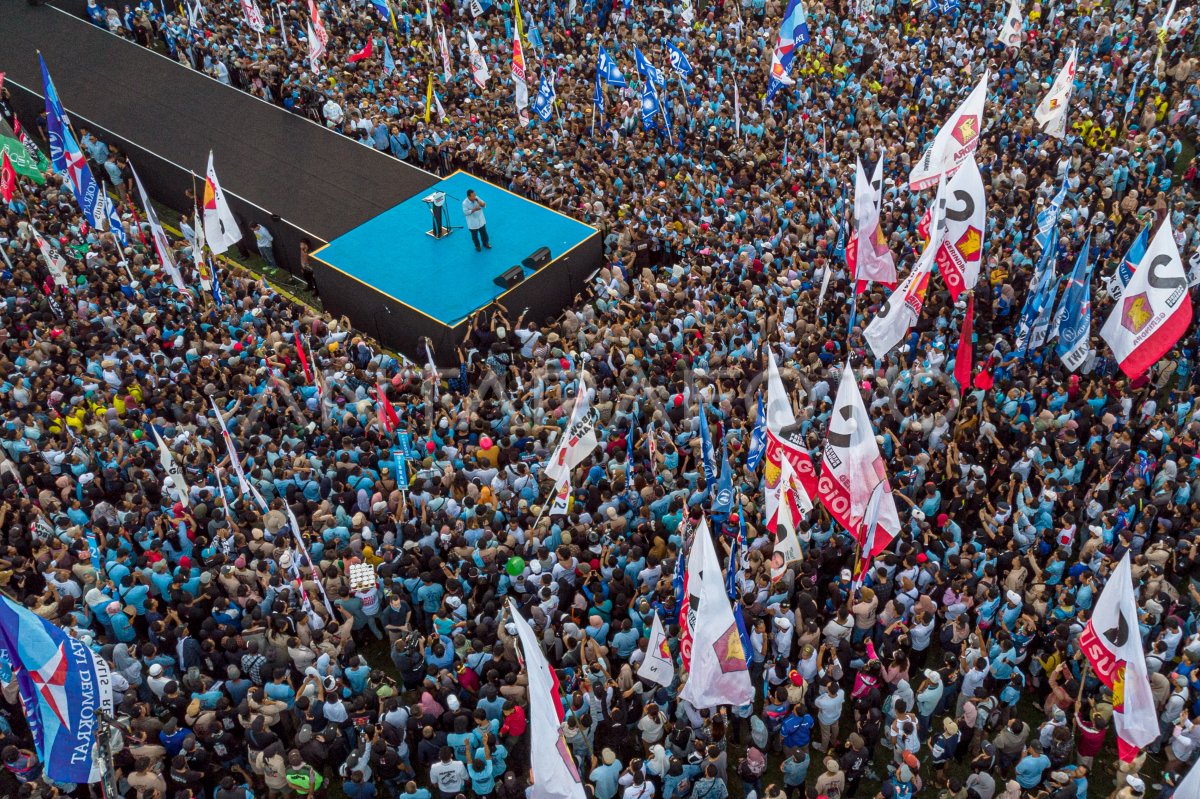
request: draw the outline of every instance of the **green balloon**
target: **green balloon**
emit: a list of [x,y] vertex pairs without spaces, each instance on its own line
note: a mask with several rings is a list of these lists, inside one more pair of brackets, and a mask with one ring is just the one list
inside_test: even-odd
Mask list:
[[526,564],[524,560],[518,556],[514,556],[509,559],[506,564],[506,572],[511,576],[515,577],[523,572]]

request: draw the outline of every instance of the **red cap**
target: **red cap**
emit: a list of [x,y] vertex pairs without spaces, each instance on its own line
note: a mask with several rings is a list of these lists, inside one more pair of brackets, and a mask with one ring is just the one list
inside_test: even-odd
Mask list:
[[949,516],[945,513],[940,513],[936,518],[936,522],[939,527],[943,527],[947,525],[949,521]]
[[928,561],[928,558],[925,553],[919,553],[916,559],[918,563],[924,563]]

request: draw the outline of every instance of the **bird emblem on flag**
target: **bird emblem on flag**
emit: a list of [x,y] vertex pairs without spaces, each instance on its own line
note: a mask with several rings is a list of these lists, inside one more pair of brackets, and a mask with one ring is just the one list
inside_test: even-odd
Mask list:
[[1121,319],[1121,325],[1136,335],[1141,332],[1154,317],[1154,313],[1147,293],[1143,292],[1123,299],[1123,311]]
[[749,670],[748,669],[743,645],[735,622],[714,642],[713,647],[717,655],[721,673],[729,673]]
[[964,146],[968,145],[976,139],[979,133],[978,129],[979,125],[978,117],[974,114],[968,114],[961,117],[960,118],[954,128],[952,134],[955,139],[960,144]]
[[970,226],[954,245],[965,261],[972,262],[978,261],[980,257],[982,237],[981,231],[973,226]]

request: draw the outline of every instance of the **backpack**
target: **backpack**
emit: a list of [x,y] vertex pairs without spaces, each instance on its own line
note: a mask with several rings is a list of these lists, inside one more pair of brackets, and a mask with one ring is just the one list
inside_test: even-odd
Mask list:
[[767,764],[766,759],[762,751],[754,746],[747,748],[746,754],[742,759],[738,766],[738,774],[745,779],[752,781],[757,779],[765,773]]
[[766,725],[762,718],[757,715],[753,715],[750,720],[750,736],[754,746],[760,749],[765,749],[769,741],[769,733]]

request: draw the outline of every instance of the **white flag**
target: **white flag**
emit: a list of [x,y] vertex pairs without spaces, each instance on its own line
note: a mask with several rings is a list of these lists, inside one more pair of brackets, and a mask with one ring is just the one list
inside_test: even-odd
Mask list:
[[242,234],[220,186],[215,171],[212,151],[210,151],[206,173],[203,202],[203,213],[208,245],[211,252],[218,255],[223,253],[242,238]]
[[532,775],[530,793],[531,799],[585,799],[585,793],[578,770],[561,731],[562,709],[557,680],[540,646],[537,636],[510,598],[509,610],[520,641],[527,676],[529,697],[530,757]]
[[908,333],[919,317],[924,303],[930,277],[938,237],[935,233],[912,271],[897,287],[864,330],[863,335],[876,358],[883,359]]
[[1183,780],[1178,783],[1173,795],[1173,799],[1200,799],[1200,759],[1191,766]]
[[1011,0],[1010,4],[1006,13],[998,40],[1003,47],[1016,49],[1020,47],[1023,36],[1023,16],[1020,5],[1019,0]]
[[1113,691],[1113,719],[1118,738],[1118,753],[1122,761],[1131,762],[1139,749],[1144,748],[1158,738],[1160,731],[1146,665],[1137,613],[1138,609],[1128,550],[1107,581],[1096,601],[1091,618],[1080,636],[1079,645],[1099,679]]
[[909,173],[909,190],[917,191],[934,186],[942,176],[950,178],[978,147],[984,121],[984,110],[989,74],[986,70],[980,81],[963,102],[950,116],[939,130],[935,138]]
[[740,105],[740,97],[738,84],[735,78],[734,80],[734,99],[735,103],[734,114],[734,129],[735,137],[740,137],[741,118]]
[[189,505],[189,490],[182,471],[176,463],[170,450],[164,442],[156,428],[152,424],[151,429],[154,434],[155,440],[159,450],[160,463],[166,476],[171,477],[173,485],[180,495],[183,505]]
[[1043,130],[1050,136],[1061,139],[1065,136],[1067,112],[1072,91],[1077,64],[1077,48],[1072,48],[1067,59],[1046,95],[1035,110],[1034,116]]
[[576,402],[569,422],[561,438],[544,471],[546,476],[554,480],[556,484],[569,477],[570,471],[589,456],[599,445],[596,430],[597,413],[590,407],[590,402],[585,372],[581,369],[579,378]]
[[688,681],[679,694],[697,709],[709,709],[726,704],[737,706],[751,703],[755,696],[747,661],[749,654],[745,652],[729,599],[726,593],[724,576],[713,545],[706,520],[702,520],[698,527],[693,547],[700,559],[700,585],[689,584],[689,590],[699,599],[696,610]]
[[480,89],[484,89],[490,76],[490,72],[483,56],[470,30],[466,30],[466,38],[468,43],[469,61],[473,80]]
[[692,0],[682,0],[681,7],[681,17],[684,23],[689,26],[695,21],[695,14]]
[[571,494],[570,475],[568,471],[563,477],[556,486],[555,493],[552,503],[547,515],[551,517],[558,515],[568,515],[571,503]]
[[442,61],[444,79],[447,84],[451,81],[452,73],[450,55],[444,27],[439,24],[438,35],[438,43]]
[[522,125],[527,125],[531,118],[527,110],[529,105],[525,63],[521,41],[516,28],[514,26],[511,73],[515,89],[515,102]]
[[130,163],[130,170],[134,177],[148,222],[151,228],[152,238],[163,269],[168,273],[177,289],[186,294],[190,293],[174,260],[169,241],[158,219],[157,215],[133,166]]
[[860,159],[856,165],[854,205],[855,227],[854,277],[856,281],[873,281],[891,286],[896,284],[898,278],[894,260],[881,225],[882,178],[883,160],[881,156],[876,162],[872,177],[868,180]]
[[314,32],[310,21],[307,25],[307,31],[308,57],[311,70],[315,73],[319,73],[321,69],[320,61],[325,52]]
[[901,529],[894,498],[887,483],[886,467],[849,361],[844,365],[827,433],[818,492],[821,502],[835,519],[861,544],[865,543],[864,522],[873,491],[881,481],[886,484],[881,498],[871,549],[862,554],[872,557],[885,549]]
[[241,0],[241,5],[244,16],[250,28],[256,33],[261,34],[265,29],[265,22],[255,0]]
[[[310,58],[318,60],[325,55],[328,49],[328,33],[321,19],[319,10],[314,0],[308,0],[309,20]],[[315,51],[312,42],[314,32],[316,39],[316,46]]]
[[35,230],[34,234],[36,243],[54,283],[60,287],[66,287],[68,283],[66,261],[58,251],[52,248],[41,234]]
[[775,531],[783,474],[782,460],[788,460],[806,494],[810,497],[816,488],[817,480],[811,457],[805,444],[772,352],[768,346],[768,382],[766,408],[766,449],[764,461],[766,527],[771,531]]
[[666,634],[659,616],[655,613],[648,645],[645,657],[637,672],[638,676],[668,688],[674,680],[674,662],[669,648]]
[[941,245],[936,249],[936,264],[952,297],[956,302],[962,293],[975,287],[979,277],[983,251],[986,222],[986,204],[983,181],[974,157],[972,155],[945,186],[943,194]]
[[771,565],[771,580],[776,583],[786,572],[789,565],[802,560],[803,554],[796,528],[797,515],[807,515],[812,509],[813,505],[803,488],[794,479],[794,474],[790,462],[785,458],[782,462],[782,474],[778,500],[777,522],[775,530],[776,541],[774,546]]
[[1101,330],[1101,335],[1111,348],[1123,372],[1132,378],[1143,374],[1174,346],[1191,324],[1193,313],[1187,278],[1168,216],[1159,228],[1136,267],[1120,301],[1115,303]]

